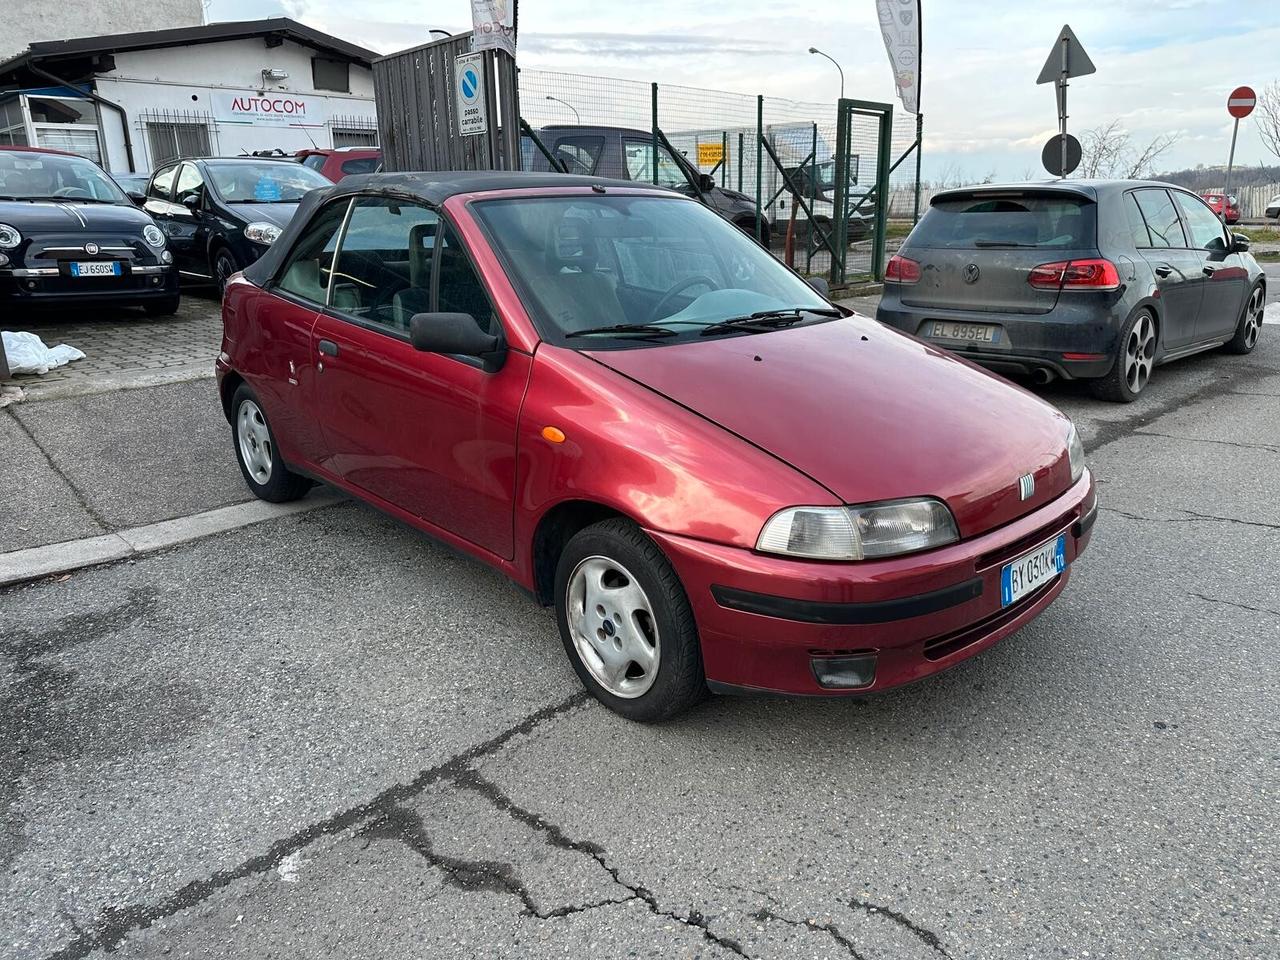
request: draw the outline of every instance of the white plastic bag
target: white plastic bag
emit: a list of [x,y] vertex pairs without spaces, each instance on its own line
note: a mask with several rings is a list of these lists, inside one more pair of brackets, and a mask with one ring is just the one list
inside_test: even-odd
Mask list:
[[64,343],[52,348],[47,347],[37,335],[26,332],[5,332],[0,332],[9,369],[12,375],[44,375],[51,369],[85,357],[83,352]]

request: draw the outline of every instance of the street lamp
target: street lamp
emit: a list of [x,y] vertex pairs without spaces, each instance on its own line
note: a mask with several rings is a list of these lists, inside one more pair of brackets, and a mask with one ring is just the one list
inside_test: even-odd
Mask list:
[[843,71],[839,64],[834,58],[815,47],[810,47],[808,51],[811,54],[815,54],[824,57],[834,64],[840,75],[840,98],[844,100],[844,78]]
[[454,35],[448,31],[441,29],[437,28],[429,29],[429,34],[441,34],[446,37],[451,37]]
[[576,122],[580,124],[580,117],[577,110],[569,103],[561,99],[551,95],[546,95],[545,99],[549,101],[554,101],[568,108],[574,113]]

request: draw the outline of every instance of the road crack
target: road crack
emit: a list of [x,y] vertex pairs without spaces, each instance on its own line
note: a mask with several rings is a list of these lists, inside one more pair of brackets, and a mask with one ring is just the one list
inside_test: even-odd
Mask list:
[[809,918],[798,920],[776,913],[767,908],[763,907],[752,915],[754,919],[763,922],[774,920],[793,926],[803,927],[816,932],[822,932],[827,934],[840,945],[856,960],[865,960],[865,958],[833,922],[819,922]]
[[1149,517],[1105,505],[1099,509],[1131,520],[1155,523],[1179,523],[1212,522],[1226,523],[1266,529],[1280,530],[1280,524],[1245,520],[1237,518],[1203,514],[1183,509],[1178,511],[1188,515],[1184,517]]
[[1280,454],[1280,445],[1259,443],[1179,436],[1152,431],[1138,430],[1134,435],[1140,437],[1156,437],[1186,442],[1214,444],[1244,449],[1258,449]]
[[954,960],[943,946],[941,939],[936,933],[914,922],[904,914],[882,905],[872,903],[868,901],[862,901],[855,898],[849,901],[849,905],[854,908],[864,910],[870,915],[878,915],[887,917],[911,933],[925,945],[949,960]]
[[1224,605],[1248,611],[1280,617],[1280,611],[1264,607],[1259,607],[1233,601],[1216,598],[1197,592],[1193,592],[1188,595],[1210,603]]

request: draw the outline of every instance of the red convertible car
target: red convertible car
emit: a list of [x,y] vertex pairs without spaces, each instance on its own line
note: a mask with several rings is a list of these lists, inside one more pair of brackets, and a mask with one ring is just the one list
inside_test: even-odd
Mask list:
[[582,683],[602,702],[628,718],[649,721],[672,716],[712,690],[836,695],[881,690],[941,671],[993,645],[1044,611],[1063,590],[1096,516],[1096,494],[1073,424],[1048,404],[953,355],[835,306],[751,239],[694,200],[641,184],[555,174],[460,173],[362,175],[310,193],[278,242],[227,286],[218,384],[244,478],[257,496],[274,502],[298,498],[317,480],[333,485],[502,570],[556,612],[565,650]]

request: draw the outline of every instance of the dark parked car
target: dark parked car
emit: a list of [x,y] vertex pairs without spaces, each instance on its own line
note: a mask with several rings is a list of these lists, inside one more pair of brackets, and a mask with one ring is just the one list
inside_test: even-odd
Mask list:
[[286,226],[307,191],[332,185],[323,175],[290,159],[244,158],[187,159],[163,166],[154,173],[147,188],[145,207],[166,233],[178,267],[185,276],[214,281],[221,290],[232,275],[257,260]]
[[179,306],[178,279],[164,234],[149,215],[135,206],[105,171],[92,161],[72,154],[39,148],[0,146],[0,306],[6,314],[11,308],[43,305],[61,307],[93,303],[143,307],[151,315],[173,314]]
[[842,695],[882,690],[940,672],[990,647],[1042,613],[1064,589],[1098,514],[1094,483],[1073,424],[1047,403],[972,365],[833,305],[765,250],[695,201],[649,185],[557,174],[463,173],[363,176],[311,193],[277,245],[226,287],[219,392],[243,475],[253,494],[272,502],[300,498],[315,478],[332,484],[498,569],[556,611],[563,647],[584,685],[608,707],[638,721],[669,717],[712,690]]
[[1248,238],[1228,233],[1219,218],[1197,195],[1172,185],[1141,181],[1056,181],[1049,183],[982,186],[942,192],[932,198],[929,209],[886,268],[884,293],[876,318],[1001,372],[1035,376],[1042,383],[1054,377],[1089,379],[1100,397],[1121,402],[1133,401],[1146,386],[1155,365],[1218,347],[1243,355],[1253,350],[1261,331],[1266,277],[1248,250]]
[[[537,136],[566,172],[577,175],[596,176],[653,184],[653,135],[651,131],[618,127],[574,125],[552,125],[539,130]],[[701,195],[712,210],[750,235],[756,236],[756,211],[754,199],[740,192],[717,186],[711,176],[700,172],[682,155],[673,153],[659,143],[657,184],[690,196]],[[555,170],[547,157],[526,136],[522,145],[524,169],[541,172]],[[762,244],[768,248],[771,238],[767,217],[760,225]]]
[[377,172],[381,165],[381,149],[374,147],[343,147],[331,149],[316,148],[299,151],[296,156],[300,163],[319,172],[331,181],[336,183],[348,176]]
[[118,173],[112,172],[111,176],[129,198],[139,206],[144,205],[146,188],[150,180],[150,174],[144,173]]

